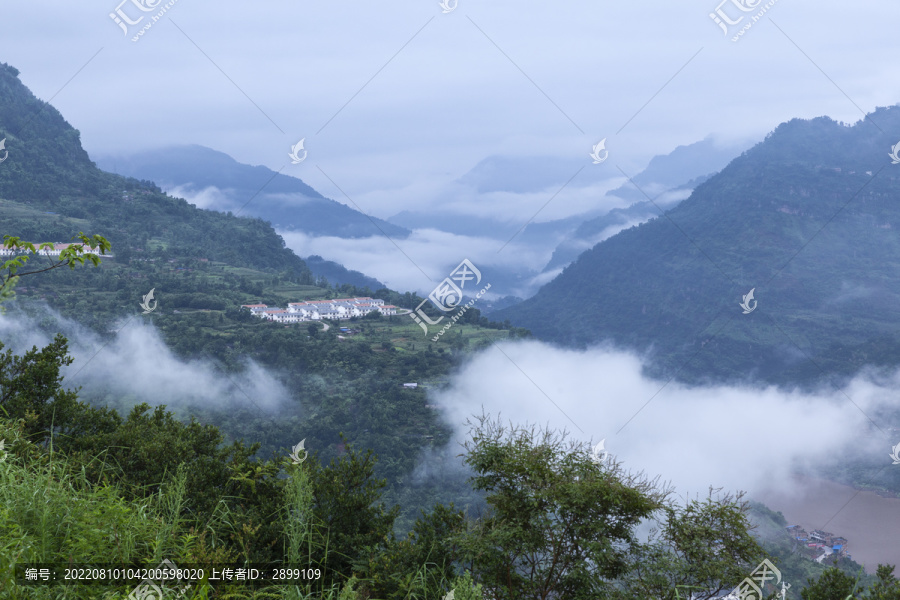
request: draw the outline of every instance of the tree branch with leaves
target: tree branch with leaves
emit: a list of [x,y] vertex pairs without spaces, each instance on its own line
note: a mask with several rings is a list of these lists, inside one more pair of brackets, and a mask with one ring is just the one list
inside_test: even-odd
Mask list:
[[2,249],[22,252],[22,254],[3,263],[2,270],[7,272],[0,276],[0,311],[4,310],[1,304],[15,298],[14,288],[21,277],[47,272],[67,265],[72,270],[89,260],[95,267],[100,265],[102,255],[106,255],[111,248],[110,242],[102,236],[98,235],[89,236],[80,231],[72,240],[81,242],[81,244],[74,243],[61,251],[58,260],[45,267],[25,272],[19,272],[33,256],[44,250],[51,250],[55,248],[53,243],[41,243],[37,248],[32,242],[26,242],[15,236],[4,235]]

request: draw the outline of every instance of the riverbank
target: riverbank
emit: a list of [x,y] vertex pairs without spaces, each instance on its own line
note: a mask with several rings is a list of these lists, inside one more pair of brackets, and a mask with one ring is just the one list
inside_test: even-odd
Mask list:
[[897,565],[900,569],[900,499],[882,496],[874,492],[857,490],[845,485],[819,479],[797,477],[796,481],[798,491],[794,494],[771,490],[753,494],[754,498],[764,503],[770,508],[783,514],[790,525],[799,525],[807,530],[822,529],[838,532],[849,540],[848,550],[853,560],[865,566],[867,573],[873,573],[879,563]]

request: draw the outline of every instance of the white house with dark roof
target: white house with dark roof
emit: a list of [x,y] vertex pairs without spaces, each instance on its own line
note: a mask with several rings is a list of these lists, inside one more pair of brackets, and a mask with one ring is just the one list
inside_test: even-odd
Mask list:
[[397,307],[392,305],[385,305],[383,300],[366,297],[358,298],[345,298],[330,300],[319,300],[289,303],[286,309],[271,308],[264,304],[242,305],[242,308],[247,308],[251,313],[264,318],[281,322],[292,322],[313,321],[323,319],[345,320],[354,317],[361,317],[376,310],[385,315],[397,315]]
[[251,313],[257,313],[268,308],[268,306],[264,304],[254,304],[250,305],[241,305],[241,308],[245,308],[249,309]]
[[[81,247],[85,244],[57,243],[53,244],[51,248],[40,248],[41,243],[34,243],[36,250],[35,255],[40,256],[60,256],[62,251],[70,247]],[[21,248],[16,249],[4,248],[0,248],[0,256],[13,256],[27,254],[31,254],[30,252]],[[84,252],[96,252],[99,250],[86,247]],[[101,254],[101,256],[108,258],[112,258],[113,254]]]

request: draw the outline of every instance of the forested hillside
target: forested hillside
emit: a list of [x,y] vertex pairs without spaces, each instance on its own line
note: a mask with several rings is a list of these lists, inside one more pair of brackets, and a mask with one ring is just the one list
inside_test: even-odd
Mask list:
[[[353,334],[341,335],[337,323],[284,326],[253,317],[239,306],[261,302],[280,307],[294,301],[372,294],[400,307],[413,308],[423,300],[415,295],[343,285],[339,289],[318,287],[307,265],[284,245],[283,239],[263,220],[203,210],[161,192],[153,182],[141,182],[97,170],[80,145],[78,134],[53,107],[36,99],[19,81],[15,69],[4,65],[0,71],[0,123],[10,155],[0,170],[0,232],[33,242],[68,242],[77,231],[101,233],[112,243],[112,254],[99,268],[72,273],[67,268],[23,279],[17,289],[17,302],[9,305],[9,317],[29,325],[7,344],[29,340],[29,327],[39,327],[47,340],[64,328],[77,337],[75,323],[85,325],[102,337],[95,345],[102,347],[146,321],[162,334],[165,345],[187,366],[196,360],[228,378],[247,373],[249,360],[276,375],[291,397],[276,414],[259,409],[266,402],[235,385],[232,394],[246,402],[211,405],[181,391],[147,399],[169,406],[183,418],[192,415],[219,426],[227,439],[261,443],[260,456],[283,451],[305,437],[325,460],[336,457],[343,447],[342,436],[384,457],[376,472],[389,480],[392,497],[406,507],[402,523],[409,524],[418,509],[436,500],[434,487],[425,491],[405,485],[423,447],[447,443],[449,430],[425,402],[425,386],[416,390],[403,389],[405,381],[441,386],[467,352],[495,340],[523,334],[486,321],[477,310],[467,311],[453,333],[432,346],[412,320],[399,317],[353,319]],[[139,400],[116,392],[101,379],[83,391],[81,399],[127,413]],[[153,288],[158,309],[141,316],[140,301]],[[50,257],[34,257],[32,264],[46,264]]]
[[[586,252],[530,300],[491,315],[528,328],[541,339],[582,347],[606,340],[640,350],[651,350],[655,374],[693,381],[758,379],[776,383],[813,383],[825,375],[849,376],[865,365],[900,366],[900,342],[894,334],[900,321],[900,168],[887,156],[900,136],[900,106],[880,109],[851,127],[823,117],[809,121],[795,120],[782,124],[764,140],[693,191],[692,196],[654,220],[619,233]],[[752,288],[759,308],[745,315],[739,305]]]
[[[461,600],[680,598],[684,589],[700,589],[707,598],[734,586],[769,556],[792,578],[827,573],[813,588],[832,595],[868,585],[868,597],[897,600],[900,585],[886,568],[875,582],[853,579],[858,566],[844,559],[832,570],[798,561],[790,548],[761,543],[750,534],[750,508],[739,495],[711,492],[708,498],[681,501],[659,482],[594,459],[587,445],[528,425],[508,425],[489,415],[472,418],[462,451],[444,452],[452,432],[426,400],[427,389],[443,386],[471,351],[528,333],[491,322],[470,309],[439,342],[431,344],[411,319],[374,315],[349,321],[285,325],[257,319],[239,305],[366,294],[409,309],[423,299],[385,289],[316,286],[305,263],[286,249],[280,237],[262,220],[204,211],[163,193],[155,185],[98,171],[80,146],[78,135],[52,107],[36,99],[20,82],[13,67],[0,66],[0,127],[9,156],[0,166],[0,230],[7,250],[28,242],[68,242],[79,232],[107,237],[112,253],[80,265],[70,255],[5,260],[2,295],[0,367],[0,599],[107,598],[252,598],[371,600],[452,597]],[[46,585],[25,579],[24,567],[35,564],[65,566],[157,567],[165,560],[180,568],[205,569],[200,576],[132,578],[107,584]],[[159,363],[202,381],[211,370],[226,392],[212,403],[171,384]],[[211,580],[212,569],[251,567],[287,570],[288,583]],[[130,338],[142,343],[155,334],[163,341],[146,363],[116,361]],[[273,410],[258,388],[237,385],[262,373],[287,390],[287,399]],[[159,378],[125,395],[116,386],[155,368]],[[639,527],[648,521],[657,525],[649,537]],[[428,465],[422,477],[413,477],[414,466]],[[146,309],[149,290],[155,291],[153,309]]]
[[[125,156],[101,158],[98,164],[105,170],[142,180],[151,180],[162,186],[176,187],[185,194],[194,194],[211,191],[210,203],[206,208],[219,211],[240,210],[242,214],[264,219],[280,230],[297,230],[314,236],[365,237],[385,234],[395,238],[405,238],[411,231],[383,220],[366,215],[346,205],[325,197],[298,178],[260,166],[252,166],[239,163],[225,153],[200,146],[193,145],[164,148]],[[285,154],[285,165],[289,164],[290,158]]]

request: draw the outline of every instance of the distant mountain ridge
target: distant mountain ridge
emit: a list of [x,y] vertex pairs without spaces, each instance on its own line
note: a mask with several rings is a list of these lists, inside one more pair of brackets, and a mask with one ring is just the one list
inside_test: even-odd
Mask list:
[[690,192],[710,177],[704,176],[693,180],[650,199],[635,203],[625,208],[614,209],[604,215],[585,221],[557,247],[543,272],[545,272],[564,267],[576,259],[583,252],[621,230],[660,216],[661,212],[670,208],[689,196]]
[[653,198],[666,191],[687,187],[688,182],[702,180],[720,171],[753,144],[746,142],[736,142],[726,143],[717,141],[710,135],[702,140],[690,144],[678,146],[668,154],[654,156],[643,171],[633,176],[632,182],[628,182],[606,194],[637,202],[647,201],[647,195]]
[[[900,343],[895,334],[900,323],[900,166],[892,165],[887,153],[900,137],[900,106],[880,108],[850,128],[825,117],[787,122],[696,189],[691,196],[661,217],[621,232],[586,252],[529,300],[491,315],[531,329],[539,338],[581,348],[608,340],[623,346],[651,352],[655,373],[689,380],[761,378],[778,382],[812,381],[826,372],[848,375],[865,364],[900,365]],[[746,315],[738,305],[751,288],[755,288],[756,310]]]
[[6,138],[7,159],[0,166],[0,195],[8,209],[0,213],[0,232],[38,241],[68,241],[82,226],[85,232],[104,235],[111,241],[116,265],[127,265],[130,258],[154,256],[153,260],[216,260],[234,267],[247,267],[277,271],[297,282],[312,284],[313,276],[305,262],[284,246],[284,241],[269,225],[258,219],[236,217],[194,207],[183,200],[166,195],[152,183],[104,172],[97,168],[81,145],[79,132],[70,125],[54,107],[38,99],[19,79],[17,69],[0,63],[0,135]]
[[349,269],[338,263],[326,260],[320,256],[316,255],[312,255],[304,258],[312,273],[317,277],[323,277],[332,285],[338,285],[349,284],[361,288],[368,288],[372,291],[387,287],[377,279],[365,275],[358,271]]
[[[481,194],[504,192],[520,194],[557,190],[572,178],[569,187],[580,187],[604,183],[610,179],[610,173],[604,170],[584,168],[584,162],[589,160],[585,153],[584,161],[560,158],[555,156],[512,156],[492,155],[481,160],[453,183]],[[645,169],[634,175],[634,182],[642,187],[653,198],[665,191],[681,187],[688,182],[721,170],[729,161],[748,147],[750,143],[719,143],[710,136],[701,141],[677,147],[669,154],[653,156]],[[473,223],[471,217],[437,211],[419,212],[407,210],[390,217],[390,222],[409,228],[435,228],[454,233],[473,235],[494,235],[507,238],[516,233],[521,226],[519,222],[502,222],[486,219]],[[605,216],[600,210],[581,215],[540,223],[545,228],[558,232],[571,231],[579,223],[588,219]],[[627,183],[604,194],[635,202],[647,200],[631,183]]]
[[240,163],[224,153],[200,145],[183,145],[141,152],[125,156],[106,156],[98,158],[97,163],[102,169],[138,179],[154,181],[165,189],[177,188],[185,195],[199,194],[213,188],[216,192],[204,207],[214,210],[238,212],[264,219],[280,229],[303,232],[310,235],[356,238],[386,234],[395,238],[404,238],[410,234],[409,230],[380,219],[368,216],[343,204],[327,198],[298,178],[276,172],[264,166],[252,166]]
[[544,270],[545,273],[561,268],[576,259],[579,254],[622,229],[638,224],[659,216],[661,210],[667,210],[686,198],[693,189],[726,166],[731,160],[749,147],[749,143],[719,143],[709,136],[699,142],[676,147],[670,154],[653,156],[645,169],[633,176],[632,180],[606,193],[606,197],[612,197],[633,201],[630,206],[613,210],[606,214],[586,220],[560,243]]
[[[385,286],[377,280],[316,255],[307,263],[284,246],[283,239],[269,226],[249,218],[241,220],[191,206],[184,201],[161,194],[152,181],[140,184],[127,176],[101,172],[81,146],[80,135],[53,106],[36,98],[18,79],[19,71],[0,63],[0,139],[6,138],[8,157],[0,166],[0,198],[20,202],[45,212],[30,228],[22,229],[17,219],[15,228],[1,232],[41,240],[67,241],[74,232],[64,224],[71,218],[86,219],[111,240],[121,261],[135,254],[134,248],[143,248],[152,239],[166,239],[172,256],[186,257],[194,254],[243,266],[284,268],[309,285],[322,276],[332,284],[351,284],[376,290]],[[145,171],[123,159],[118,164],[123,170],[140,174],[142,180],[153,179],[153,174],[197,181],[198,188],[218,184],[248,191],[254,184],[270,180],[267,190],[288,195],[302,194],[310,204],[304,211],[304,222],[313,222],[320,217],[327,224],[317,229],[334,234],[360,232],[366,227],[377,230],[364,215],[326,198],[298,179],[281,175],[272,179],[273,172],[265,168],[240,165],[224,154],[198,146],[175,149],[164,157],[153,153],[137,155],[133,160],[146,166]],[[255,251],[250,253],[239,250],[242,240]],[[400,230],[384,221],[379,224],[396,233]],[[250,218],[252,210],[242,211]],[[7,222],[0,214],[0,225]]]

